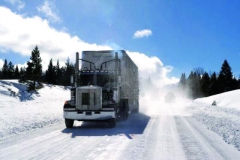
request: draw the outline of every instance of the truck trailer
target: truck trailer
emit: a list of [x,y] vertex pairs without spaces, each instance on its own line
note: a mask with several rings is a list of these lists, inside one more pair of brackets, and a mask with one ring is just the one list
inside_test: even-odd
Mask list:
[[79,52],[76,53],[75,74],[72,78],[71,83],[73,84],[70,90],[71,92],[71,99],[65,102],[63,109],[64,113],[65,123],[67,128],[73,128],[74,120],[81,121],[107,121],[110,127],[115,127],[117,119],[122,119],[127,120],[129,113],[133,112],[138,113],[139,111],[139,89],[138,68],[128,55],[124,50],[107,50],[105,51],[83,51],[81,55],[82,57],[80,60],[79,56]]

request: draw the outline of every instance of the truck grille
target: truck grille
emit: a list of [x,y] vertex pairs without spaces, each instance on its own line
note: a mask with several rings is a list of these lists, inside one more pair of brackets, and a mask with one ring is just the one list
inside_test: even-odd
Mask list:
[[83,94],[79,96],[82,96],[82,105],[90,105],[90,93],[81,93]]
[[102,108],[102,91],[101,87],[93,86],[87,86],[83,87],[78,87],[76,90],[76,108],[80,110],[98,110]]

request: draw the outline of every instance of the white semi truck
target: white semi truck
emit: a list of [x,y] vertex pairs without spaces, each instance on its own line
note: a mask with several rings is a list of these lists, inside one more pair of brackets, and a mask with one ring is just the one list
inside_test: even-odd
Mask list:
[[71,99],[65,102],[64,107],[64,113],[65,123],[67,128],[72,128],[73,126],[74,120],[83,121],[104,121],[108,122],[110,127],[116,127],[116,121],[118,118],[127,119],[130,112],[139,112],[139,91],[138,68],[124,50],[108,50],[106,51],[83,51],[81,60],[79,57],[79,52],[76,53],[75,74],[72,83],[74,84],[71,89]]

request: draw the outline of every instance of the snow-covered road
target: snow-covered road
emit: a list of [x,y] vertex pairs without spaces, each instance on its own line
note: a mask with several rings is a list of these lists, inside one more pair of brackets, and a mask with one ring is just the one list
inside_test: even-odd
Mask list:
[[182,160],[187,159],[208,159],[212,160],[231,159],[240,159],[240,152],[231,145],[229,145],[222,140],[222,138],[212,131],[207,130],[205,126],[195,121],[190,115],[176,111],[176,106],[169,105],[167,110],[165,109],[159,109],[156,113],[149,116],[141,113],[139,114],[131,114],[127,121],[119,121],[116,128],[108,128],[108,125],[104,123],[75,122],[75,127],[72,129],[66,129],[63,123],[55,124],[41,129],[37,129],[33,131],[15,135],[5,138],[0,141],[0,159],[86,159],[162,159],[174,159]]

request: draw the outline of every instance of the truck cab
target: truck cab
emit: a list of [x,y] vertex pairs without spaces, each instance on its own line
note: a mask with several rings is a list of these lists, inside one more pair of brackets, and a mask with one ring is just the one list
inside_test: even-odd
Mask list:
[[[115,127],[117,118],[121,117],[126,120],[128,117],[129,112],[134,111],[138,112],[139,108],[138,103],[138,78],[137,67],[123,50],[118,51],[109,51],[82,51],[82,59],[79,59],[79,53],[76,53],[76,58],[74,84],[71,89],[71,99],[65,102],[64,107],[64,115],[66,127],[69,128],[73,127],[74,120],[83,121],[107,121],[111,127]],[[132,64],[133,68],[126,67],[126,62]],[[81,62],[81,66],[79,69],[79,62]]]

